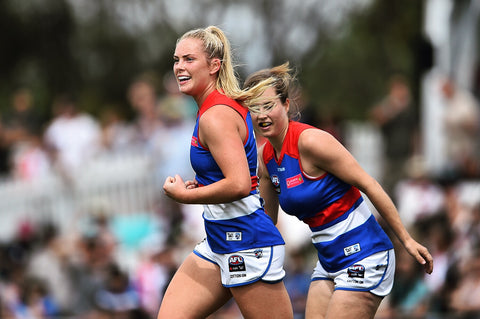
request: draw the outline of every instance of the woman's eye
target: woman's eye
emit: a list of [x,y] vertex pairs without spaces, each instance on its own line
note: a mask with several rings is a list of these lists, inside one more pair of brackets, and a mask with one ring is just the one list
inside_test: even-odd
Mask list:
[[264,104],[261,108],[263,114],[264,113],[269,113],[276,105],[276,103],[272,102]]
[[264,106],[264,110],[267,111],[267,112],[272,110],[275,104],[271,103],[269,104],[268,104]]
[[260,105],[256,105],[253,107],[252,108],[252,113],[257,114],[268,114],[276,105],[275,101],[270,103],[268,103]]

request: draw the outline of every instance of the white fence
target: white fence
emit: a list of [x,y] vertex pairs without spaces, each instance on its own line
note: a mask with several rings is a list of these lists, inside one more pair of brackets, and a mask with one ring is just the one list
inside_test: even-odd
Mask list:
[[94,209],[106,209],[112,213],[127,214],[152,211],[160,192],[152,164],[147,156],[131,154],[127,156],[104,156],[97,159],[73,175],[70,184],[59,176],[54,174],[29,182],[25,181],[7,180],[0,182],[0,240],[12,238],[21,222],[25,221],[38,222],[47,220],[53,222],[62,228],[70,225],[75,218]]

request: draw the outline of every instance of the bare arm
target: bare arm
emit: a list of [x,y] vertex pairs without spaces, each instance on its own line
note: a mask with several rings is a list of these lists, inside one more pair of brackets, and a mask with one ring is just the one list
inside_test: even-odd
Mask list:
[[188,187],[179,175],[167,178],[164,185],[164,191],[170,197],[181,203],[196,204],[214,204],[231,202],[242,198],[248,195],[251,189],[251,180],[248,163],[243,145],[245,133],[245,127],[243,119],[236,111],[229,107],[222,105],[218,105],[211,108],[203,114],[200,120],[199,127],[200,137],[202,144],[209,148],[212,155],[223,174],[224,178],[212,184],[202,187]]
[[299,148],[302,164],[306,172],[315,176],[325,171],[329,172],[347,183],[356,187],[368,197],[379,213],[388,224],[406,249],[416,260],[424,266],[427,273],[431,273],[433,269],[433,260],[428,250],[413,239],[408,232],[401,221],[399,214],[391,199],[378,182],[363,170],[359,164],[346,148],[332,136],[326,132],[320,130],[313,129],[302,132],[299,141]]
[[265,202],[264,207],[266,212],[271,218],[276,225],[278,220],[279,203],[278,196],[271,181],[266,167],[263,161],[263,146],[258,151],[258,162],[259,188],[261,197],[263,198]]

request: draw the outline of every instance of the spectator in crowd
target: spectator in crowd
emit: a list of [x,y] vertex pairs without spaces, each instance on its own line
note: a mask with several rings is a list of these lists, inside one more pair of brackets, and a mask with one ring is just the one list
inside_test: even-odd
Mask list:
[[48,286],[41,280],[37,278],[27,276],[23,282],[22,282],[19,302],[15,306],[13,311],[14,313],[14,318],[26,318],[45,319],[55,317],[61,315],[57,308],[54,299],[49,293]]
[[16,90],[13,94],[11,103],[11,108],[2,116],[5,137],[10,143],[20,141],[24,138],[27,132],[34,133],[38,133],[43,123],[39,113],[34,104],[34,98],[30,89],[24,87]]
[[158,143],[154,140],[158,133],[163,127],[163,123],[159,114],[158,98],[157,87],[155,79],[151,74],[142,74],[135,78],[128,88],[127,95],[128,101],[135,112],[134,127],[134,143],[141,147],[145,147],[147,151],[152,152],[151,150],[156,148]]
[[[14,171],[18,171],[18,161],[19,153],[24,153],[26,149],[35,148],[40,145],[38,139],[41,133],[43,122],[41,117],[34,105],[34,98],[30,89],[26,87],[22,87],[13,92],[11,102],[11,106],[2,116],[0,126],[0,172],[8,175]],[[31,172],[34,169],[30,168]]]
[[424,158],[419,155],[414,155],[407,160],[404,166],[406,173],[405,178],[399,180],[394,187],[394,191],[392,196],[395,200],[398,210],[403,222],[407,228],[411,228],[417,223],[443,210],[445,202],[445,197],[444,190],[439,183],[431,179],[428,174]]
[[76,253],[71,256],[70,272],[73,288],[74,286],[72,301],[73,305],[71,309],[73,315],[80,316],[87,316],[97,312],[98,306],[95,297],[97,292],[104,288],[106,281],[109,267],[115,263],[113,256],[108,253],[110,248],[107,244],[107,247],[100,237],[95,235],[85,235],[80,238],[75,247]]
[[[31,255],[35,250],[35,246],[36,236],[33,227],[31,223],[22,222],[19,226],[16,236],[7,242],[1,243],[0,250],[0,303],[4,313],[8,313],[14,317],[18,307],[22,302],[21,298],[23,285],[27,277],[25,269]],[[4,318],[10,318],[6,316]]]
[[175,77],[173,73],[169,72],[164,75],[163,80],[164,94],[160,97],[159,102],[160,117],[162,118],[167,125],[175,125],[177,121],[194,121],[196,113],[196,107],[195,100],[191,97],[184,94],[180,91]]
[[[462,233],[458,235],[457,242],[454,247],[458,248],[455,252],[455,263],[458,281],[457,284],[451,292],[450,307],[455,313],[465,313],[473,317],[480,313],[480,201],[467,208],[468,218],[465,222],[464,228]],[[465,274],[460,277],[459,274]]]
[[142,309],[149,313],[151,317],[155,317],[158,311],[165,290],[177,266],[174,257],[174,249],[157,236],[153,235],[144,240],[140,248],[140,260],[138,265],[134,271],[134,281],[136,289],[138,293]]
[[377,104],[370,111],[370,117],[374,124],[378,126],[381,132],[383,140],[384,155],[383,172],[381,177],[382,185],[386,189],[387,193],[392,194],[393,188],[397,181],[404,177],[404,172],[403,168],[404,164],[409,157],[416,152],[417,126],[417,121],[409,84],[405,77],[401,75],[393,75],[390,79],[387,95]]
[[164,76],[163,84],[165,89],[165,93],[159,100],[159,115],[164,124],[164,128],[161,132],[162,137],[158,136],[163,142],[168,141],[168,148],[162,147],[162,152],[158,167],[159,180],[163,182],[168,175],[173,171],[177,172],[182,176],[193,176],[194,173],[191,167],[189,157],[189,144],[194,123],[196,108],[195,102],[191,97],[181,93],[173,73],[169,73]]
[[101,131],[97,120],[92,116],[85,112],[79,110],[74,99],[69,95],[59,95],[55,99],[52,105],[54,116],[48,125],[44,134],[45,145],[50,157],[54,169],[62,175],[70,186],[73,184],[72,176],[81,168],[86,166],[97,155],[101,148]]
[[480,132],[480,106],[474,95],[470,92],[456,85],[453,80],[448,78],[444,82],[441,89],[445,100],[446,106],[444,113],[444,131],[446,135],[445,143],[447,159],[447,170],[449,174],[464,178],[480,177],[479,150],[480,144],[479,140]]
[[135,131],[132,125],[131,126],[116,106],[106,106],[102,111],[100,117],[100,121],[102,133],[102,149],[108,154],[120,154],[124,155],[132,151],[133,141],[134,141]]
[[114,317],[121,317],[132,311],[141,309],[139,297],[131,282],[129,275],[115,264],[110,264],[107,268],[103,284],[95,293],[94,298],[97,308],[104,312],[110,313]]
[[51,295],[54,299],[60,311],[65,311],[71,308],[71,304],[73,287],[71,285],[68,272],[68,265],[69,261],[67,252],[68,246],[63,243],[58,228],[54,225],[49,223],[40,228],[38,246],[35,251],[29,259],[27,266],[27,274],[33,277],[43,281]]
[[34,181],[46,176],[52,172],[52,169],[49,155],[44,146],[41,135],[34,134],[30,134],[24,142],[16,148],[12,158],[11,176],[16,179],[26,181]]

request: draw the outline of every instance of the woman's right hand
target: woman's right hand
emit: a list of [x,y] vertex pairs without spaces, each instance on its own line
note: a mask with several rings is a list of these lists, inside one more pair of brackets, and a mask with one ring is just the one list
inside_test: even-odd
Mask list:
[[166,179],[163,186],[163,189],[166,195],[173,199],[177,201],[182,202],[182,194],[184,194],[186,190],[187,189],[186,184],[178,174],[174,176],[176,177],[168,176]]

